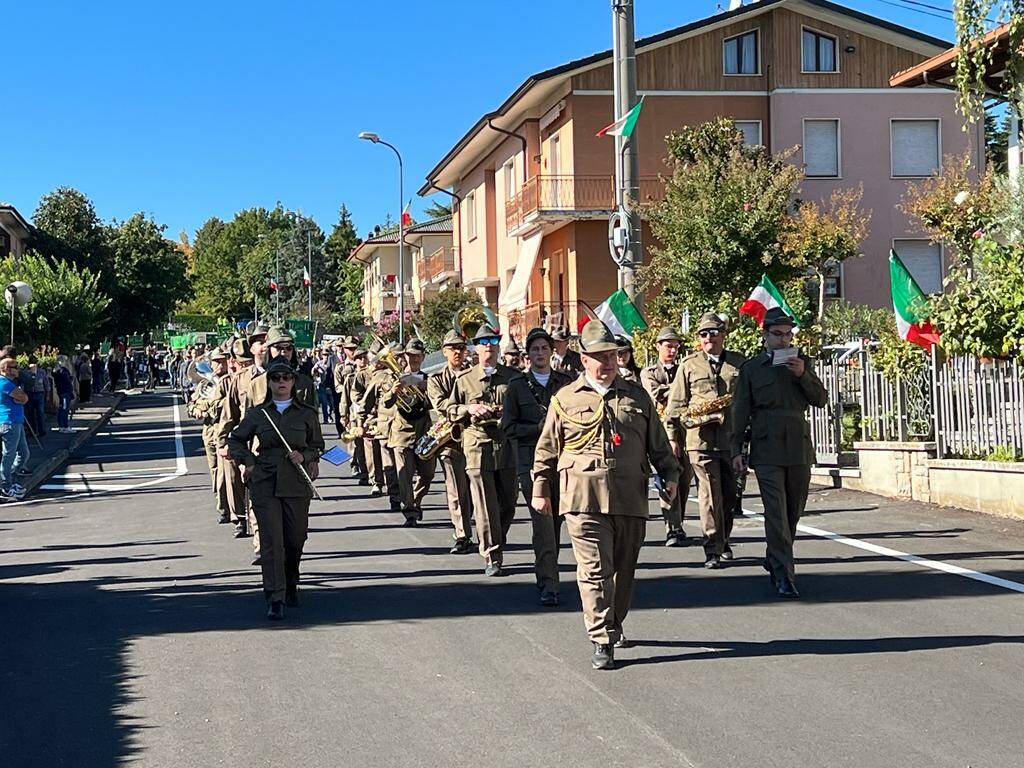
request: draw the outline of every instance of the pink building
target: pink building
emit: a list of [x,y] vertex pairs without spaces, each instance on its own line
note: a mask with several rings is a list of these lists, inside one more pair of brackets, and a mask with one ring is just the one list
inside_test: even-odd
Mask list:
[[[658,176],[666,171],[664,137],[673,130],[720,116],[732,117],[750,143],[761,143],[773,151],[799,145],[795,160],[806,165],[803,199],[826,199],[834,189],[864,185],[863,206],[874,212],[863,258],[848,262],[829,285],[831,295],[880,307],[889,302],[886,255],[894,244],[926,290],[939,290],[945,262],[941,248],[916,231],[896,207],[909,180],[935,174],[943,155],[970,152],[974,162],[983,162],[983,136],[980,126],[964,134],[953,94],[943,89],[889,87],[888,77],[948,48],[946,42],[824,0],[762,0],[641,40],[637,44],[638,93],[647,97],[637,132],[643,202],[657,201],[664,191]],[[581,313],[580,300],[595,305],[616,289],[616,272],[607,250],[607,218],[613,206],[613,142],[594,135],[613,120],[611,51],[605,52],[532,75],[493,112],[482,116],[430,172],[419,194],[449,188],[457,197],[454,229],[464,285],[476,288],[516,332],[560,311],[572,323]]]

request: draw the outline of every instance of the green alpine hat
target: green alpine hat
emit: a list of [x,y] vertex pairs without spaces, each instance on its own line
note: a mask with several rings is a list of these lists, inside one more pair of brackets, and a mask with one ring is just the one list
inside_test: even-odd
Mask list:
[[603,322],[595,318],[586,323],[581,332],[579,341],[582,352],[587,354],[618,350],[619,346],[613,334]]

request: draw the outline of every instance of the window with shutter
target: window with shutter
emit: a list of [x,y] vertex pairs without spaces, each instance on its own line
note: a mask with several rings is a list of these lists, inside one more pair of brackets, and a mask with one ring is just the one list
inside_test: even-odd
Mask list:
[[838,177],[840,173],[839,148],[839,119],[809,119],[803,121],[803,154],[806,176],[811,177]]
[[893,247],[922,291],[927,294],[941,292],[943,276],[942,250],[940,245],[923,239],[895,239],[893,243]]
[[933,119],[913,120],[892,120],[890,124],[891,128],[891,176],[896,177],[923,177],[935,175],[940,167],[939,120]]
[[737,130],[743,134],[743,140],[746,145],[756,146],[762,144],[761,131],[761,121],[752,121],[738,120],[733,122]]

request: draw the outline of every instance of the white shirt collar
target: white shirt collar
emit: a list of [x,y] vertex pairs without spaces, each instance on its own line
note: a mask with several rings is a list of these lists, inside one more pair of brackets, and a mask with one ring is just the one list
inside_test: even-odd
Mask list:
[[598,383],[587,374],[584,374],[587,384],[597,392],[602,397],[610,391],[610,387]]

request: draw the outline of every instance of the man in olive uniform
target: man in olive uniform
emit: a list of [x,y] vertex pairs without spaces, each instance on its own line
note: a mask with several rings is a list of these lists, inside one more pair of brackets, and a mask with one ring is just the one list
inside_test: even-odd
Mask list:
[[[532,472],[536,445],[552,396],[573,379],[569,375],[552,369],[550,363],[554,345],[549,334],[541,328],[534,328],[528,332],[525,345],[530,369],[511,380],[505,400],[502,426],[510,439],[514,440],[517,448],[517,472],[519,487],[527,504],[531,503],[533,496]],[[535,558],[535,576],[541,604],[545,606],[557,606],[559,602],[559,584],[558,561],[560,541],[561,519],[560,515],[540,514],[531,507],[532,541]],[[558,486],[552,486],[552,505],[558,506]]]
[[[681,343],[681,338],[671,326],[664,326],[656,339],[658,361],[641,369],[641,382],[655,403],[663,418],[668,402],[669,392],[678,370],[678,356]],[[683,523],[687,493],[691,477],[689,464],[686,456],[683,454],[677,457],[679,461],[679,492],[670,499],[659,479],[659,487],[660,507],[666,524],[666,535],[665,546],[688,546],[690,542],[683,529]]]
[[373,377],[379,369],[376,359],[371,365],[369,350],[356,350],[356,372],[351,381],[351,385],[346,395],[350,420],[363,429],[365,435],[355,442],[361,443],[367,474],[367,484],[371,485],[371,497],[383,496],[385,483],[380,443],[368,434],[369,427],[374,418],[372,414],[362,411],[362,401]]
[[[598,320],[591,320],[580,333],[584,374],[561,389],[553,398],[536,449],[533,470],[534,490],[531,506],[542,514],[563,514],[577,562],[577,576],[587,633],[595,648],[591,665],[596,669],[614,668],[614,647],[628,647],[622,627],[631,603],[636,565],[643,542],[648,512],[648,464],[652,464],[662,477],[669,497],[677,490],[678,466],[653,402],[643,387],[618,377],[617,342],[608,328]],[[553,487],[561,486],[559,510],[552,509]]]
[[229,457],[225,457],[219,449],[220,435],[220,422],[224,405],[236,390],[238,376],[253,364],[253,357],[249,349],[249,342],[244,338],[234,339],[231,350],[235,371],[218,383],[217,394],[220,401],[221,411],[218,415],[218,424],[215,432],[218,443],[218,468],[224,477],[222,486],[226,499],[226,504],[229,511],[229,519],[235,526],[235,538],[242,538],[248,535],[248,528],[246,491],[241,476],[238,464]]
[[516,370],[523,370],[523,355],[521,350],[514,337],[510,335],[503,351],[503,364]]
[[736,492],[736,482],[731,459],[731,433],[730,406],[717,410],[718,416],[709,420],[697,418],[705,423],[687,424],[691,410],[735,392],[740,367],[747,359],[738,353],[726,350],[726,325],[716,313],[707,313],[701,317],[697,330],[700,349],[682,358],[670,392],[666,414],[669,436],[675,455],[682,458],[684,450],[697,481],[699,509],[705,555],[705,568],[718,569],[724,560],[731,560],[733,556],[729,541],[732,531]]
[[[341,355],[335,364],[333,372],[333,381],[336,394],[336,402],[335,420],[338,437],[341,436],[347,414],[346,409],[349,404],[345,397],[345,390],[356,370],[355,359],[355,352],[358,348],[358,342],[353,336],[346,336],[341,345]],[[359,474],[359,465],[354,455],[350,466],[354,474]]]
[[407,373],[399,380],[407,395],[416,389],[423,394],[422,407],[417,406],[410,411],[399,408],[391,424],[388,444],[394,453],[404,516],[407,526],[413,526],[423,518],[422,501],[428,492],[436,469],[436,458],[422,459],[417,456],[414,449],[417,442],[431,426],[429,401],[426,396],[427,376],[419,369],[427,349],[417,337],[409,341],[405,348]]
[[734,471],[741,471],[743,464],[741,453],[743,434],[749,422],[752,434],[749,462],[755,473],[763,503],[767,552],[764,564],[779,595],[786,598],[797,598],[793,552],[793,542],[798,522],[805,505],[809,487],[811,466],[816,458],[806,414],[809,407],[825,407],[828,393],[814,372],[812,359],[800,354],[792,356],[783,351],[791,348],[795,323],[780,307],[767,310],[762,322],[762,333],[766,350],[741,366],[732,407],[732,451]]
[[[466,458],[460,441],[452,440],[439,450],[438,457],[443,471],[448,507],[454,530],[454,542],[450,554],[465,554],[473,551],[472,532],[472,507],[466,469]],[[451,395],[456,377],[462,372],[466,357],[466,340],[455,331],[449,331],[443,340],[442,349],[447,365],[441,370],[430,376],[427,383],[427,393],[433,407],[441,419],[448,419],[444,408]]]
[[222,492],[223,477],[218,468],[219,461],[218,452],[218,436],[217,431],[222,403],[219,393],[219,384],[227,378],[227,356],[220,349],[216,349],[210,354],[209,359],[212,370],[212,378],[198,390],[203,393],[203,397],[194,397],[188,408],[202,421],[202,432],[211,480],[212,491],[215,496],[219,523],[228,523],[230,516],[226,497]]
[[583,368],[579,353],[569,347],[573,337],[564,326],[559,326],[553,330],[551,334],[554,346],[554,353],[552,357],[552,365],[554,369],[574,377],[580,374]]
[[498,363],[500,332],[483,323],[473,337],[479,361],[477,365],[463,372],[456,378],[452,393],[446,406],[447,415],[453,421],[465,425],[462,441],[466,459],[467,472],[481,556],[485,559],[485,574],[492,577],[501,575],[505,539],[514,516],[516,497],[514,447],[501,427],[504,400],[509,383],[518,372]]
[[[388,445],[391,422],[397,417],[397,404],[390,395],[398,380],[394,372],[380,361],[378,368],[371,378],[360,402],[360,411],[375,419],[378,437],[374,438],[380,457],[384,483],[392,512],[402,512],[401,495],[394,452]],[[394,341],[386,349],[381,351],[382,355],[389,351],[402,366],[402,348]]]

